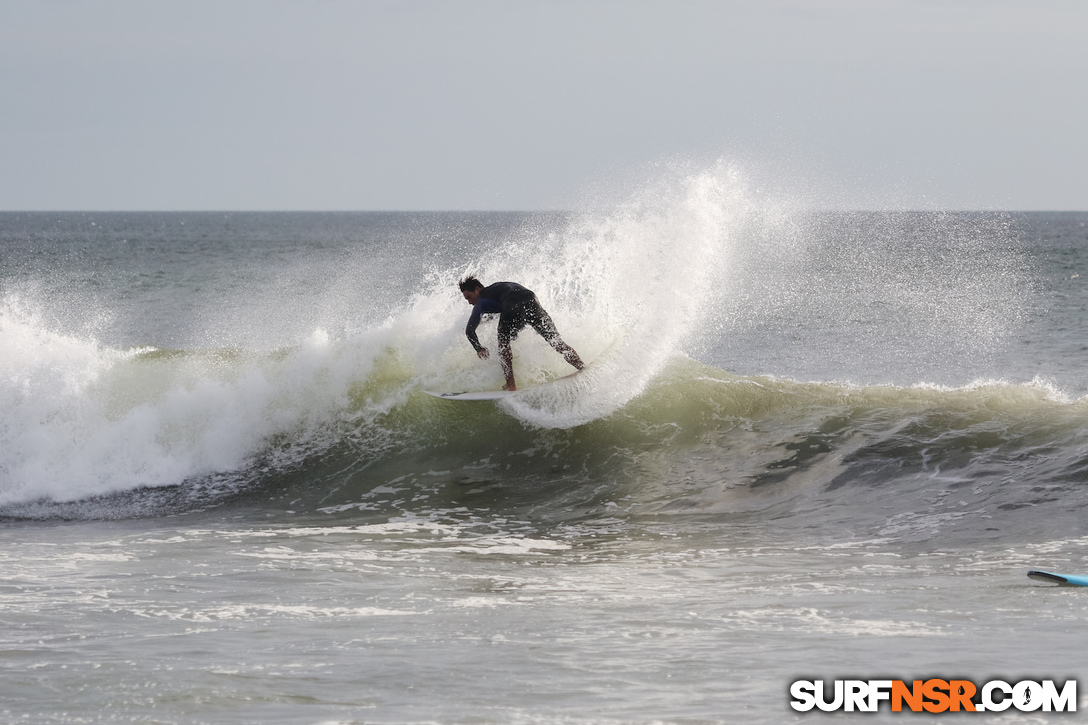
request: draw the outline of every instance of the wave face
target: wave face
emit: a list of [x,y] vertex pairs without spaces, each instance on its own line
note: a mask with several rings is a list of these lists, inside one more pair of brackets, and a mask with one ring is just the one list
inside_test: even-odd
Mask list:
[[[920,536],[934,526],[986,534],[993,521],[1011,518],[1028,526],[1079,506],[1085,455],[1081,436],[1088,379],[1069,355],[1081,292],[1074,276],[1083,251],[1067,235],[1084,229],[1080,217],[921,213],[814,213],[755,192],[739,171],[721,163],[709,169],[676,169],[606,211],[552,214],[0,214],[0,240],[5,250],[0,311],[0,512],[9,517],[111,517],[185,512],[228,503],[326,512],[421,511],[483,496],[548,518],[629,514],[748,515],[839,523],[897,536]],[[469,310],[454,283],[469,272],[487,282],[511,279],[534,289],[566,338],[592,365],[580,376],[530,330],[515,341],[515,371],[524,394],[499,404],[442,402],[420,391],[499,388],[499,365],[478,360],[462,334]],[[493,346],[494,324],[481,326],[483,344]]]

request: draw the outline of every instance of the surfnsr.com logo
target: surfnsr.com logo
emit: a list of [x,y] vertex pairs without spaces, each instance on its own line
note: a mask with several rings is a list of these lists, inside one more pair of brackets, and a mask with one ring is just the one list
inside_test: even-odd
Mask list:
[[1077,708],[1077,680],[1068,680],[1059,688],[1053,680],[1021,681],[1013,684],[1000,680],[989,681],[980,687],[968,680],[948,680],[932,678],[925,680],[914,680],[910,683],[900,680],[835,680],[829,688],[823,680],[800,680],[792,683],[790,690],[792,708],[803,713],[817,708],[822,711],[877,712],[882,702],[887,702],[893,712],[907,711],[936,713],[949,712],[1000,712],[1012,708],[1024,712],[1074,712]]

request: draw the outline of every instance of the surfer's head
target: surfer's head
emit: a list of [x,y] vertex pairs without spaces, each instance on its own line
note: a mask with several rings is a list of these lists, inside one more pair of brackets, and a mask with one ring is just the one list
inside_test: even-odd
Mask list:
[[476,277],[470,275],[460,280],[459,285],[462,292],[478,289],[482,289],[484,286]]
[[469,303],[474,305],[478,302],[480,290],[485,286],[474,276],[468,276],[459,281],[459,287],[464,297]]

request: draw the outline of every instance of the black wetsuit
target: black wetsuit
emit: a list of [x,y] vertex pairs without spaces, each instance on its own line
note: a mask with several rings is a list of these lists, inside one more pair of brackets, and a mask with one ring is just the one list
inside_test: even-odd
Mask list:
[[507,344],[516,337],[519,331],[527,325],[531,326],[549,342],[560,337],[550,316],[540,305],[534,292],[516,283],[510,282],[497,282],[481,289],[479,300],[474,306],[466,328],[466,335],[474,348],[478,351],[483,348],[478,339],[476,329],[483,314],[498,313],[499,317],[497,332],[500,345]]

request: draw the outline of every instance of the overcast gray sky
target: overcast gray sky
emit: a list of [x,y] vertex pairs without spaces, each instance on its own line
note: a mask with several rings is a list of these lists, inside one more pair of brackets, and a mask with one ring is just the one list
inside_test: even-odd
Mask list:
[[585,197],[646,174],[663,161],[735,161],[758,183],[792,184],[819,203],[957,208],[1088,209],[1088,0],[280,0],[0,0],[0,210],[371,210],[542,209],[581,206]]

